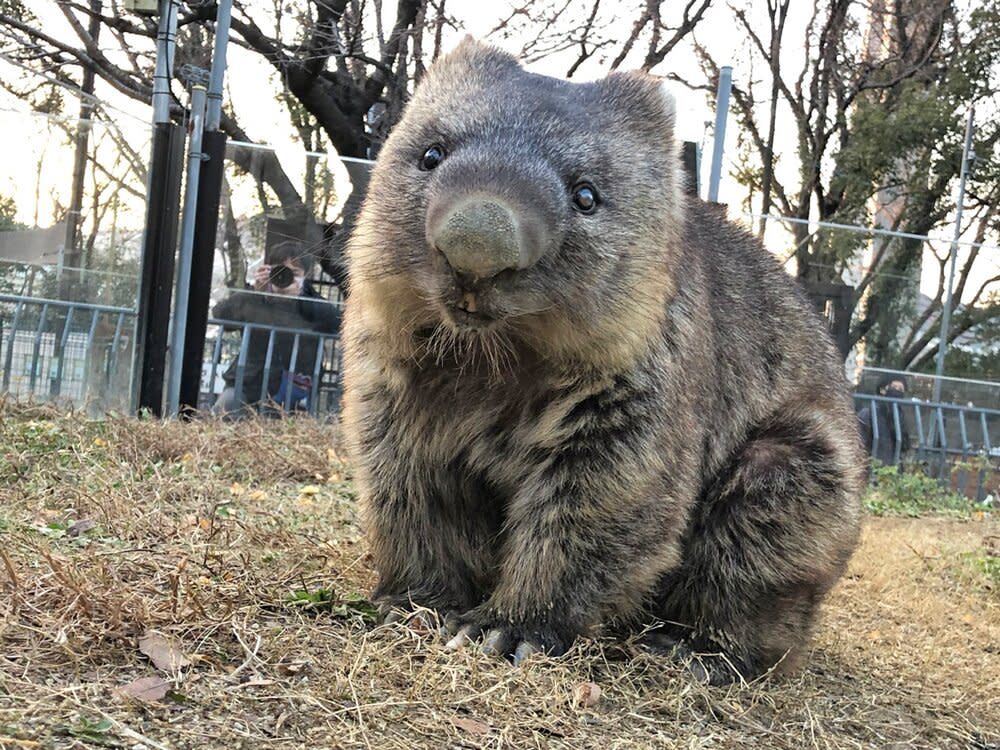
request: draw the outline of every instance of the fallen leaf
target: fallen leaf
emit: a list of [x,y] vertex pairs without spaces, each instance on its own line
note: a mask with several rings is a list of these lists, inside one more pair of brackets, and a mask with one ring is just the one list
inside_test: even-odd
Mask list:
[[299,674],[308,666],[309,662],[303,661],[298,661],[296,662],[289,662],[279,663],[277,666],[279,673],[285,676],[294,676]]
[[586,682],[577,684],[573,691],[573,695],[572,704],[574,708],[589,708],[595,706],[601,699],[602,693],[601,689],[597,684],[590,682]]
[[96,522],[90,519],[81,519],[72,523],[67,530],[67,535],[70,537],[78,537],[93,529],[97,526]]
[[181,457],[180,461],[186,463],[192,461],[194,457],[191,452],[185,452]]
[[171,640],[159,633],[149,631],[139,638],[139,650],[149,658],[158,669],[172,674],[184,667],[190,666],[191,662],[185,655]]
[[254,490],[248,496],[251,501],[262,501],[268,499],[268,495],[265,491],[261,490]]
[[121,688],[121,692],[129,697],[145,701],[152,702],[159,701],[165,698],[171,686],[170,682],[158,676],[150,676],[139,678]]
[[93,441],[93,445],[98,447],[102,447],[107,445],[107,441],[100,437],[95,437]]
[[300,491],[301,495],[315,495],[320,492],[320,488],[315,485],[307,485],[302,487]]
[[480,735],[488,733],[490,729],[489,725],[477,719],[469,717],[452,717],[451,721],[457,728],[470,734]]
[[231,495],[235,496],[239,496],[243,494],[244,490],[243,486],[238,482],[233,482],[229,490]]

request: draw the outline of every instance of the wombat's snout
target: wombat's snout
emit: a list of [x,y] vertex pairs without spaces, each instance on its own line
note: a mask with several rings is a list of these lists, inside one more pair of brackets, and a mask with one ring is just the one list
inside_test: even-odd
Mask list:
[[547,238],[543,227],[538,219],[491,197],[478,196],[431,207],[428,217],[427,236],[429,243],[443,254],[451,267],[456,273],[476,279],[489,279],[506,270],[523,270],[533,265],[543,254]]

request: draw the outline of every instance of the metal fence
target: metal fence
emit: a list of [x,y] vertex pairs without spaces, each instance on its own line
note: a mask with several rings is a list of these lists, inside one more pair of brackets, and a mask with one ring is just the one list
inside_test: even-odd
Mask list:
[[[130,410],[135,311],[129,308],[0,293],[0,391],[22,398],[59,401],[95,411]],[[340,406],[342,350],[339,335],[294,327],[210,318],[202,369],[200,410],[210,412],[227,386],[244,395],[249,408],[266,415],[300,411],[319,418],[337,414]],[[1000,456],[1000,410],[918,399],[895,399],[873,394],[854,394],[856,410],[867,408],[880,416],[871,420],[871,453],[884,455],[886,463],[918,467],[960,492],[980,500],[996,490]],[[270,376],[304,371],[309,380],[297,397],[289,387],[276,399]],[[251,338],[267,337],[262,362],[252,353]],[[258,379],[254,393],[247,393],[252,371]],[[279,341],[287,353],[278,357]]]
[[[130,410],[135,311],[128,308],[0,293],[0,392],[27,399],[54,401],[97,412]],[[233,366],[235,390],[242,393],[248,369],[260,365],[263,373],[261,393],[247,394],[254,410],[269,414],[302,410],[315,417],[339,412],[341,356],[339,336],[305,329],[209,318],[199,408],[209,412],[226,384],[223,374]],[[310,362],[308,395],[299,403],[293,403],[292,389],[288,389],[282,402],[277,404],[265,388],[270,371],[280,365],[272,355],[281,336],[291,344],[291,355],[284,368],[295,373],[303,361]],[[269,337],[263,363],[250,362],[250,339],[253,334]]]
[[[231,385],[237,393],[244,393],[252,408],[259,413],[270,414],[276,409],[283,412],[306,411],[311,417],[339,413],[341,389],[340,379],[342,355],[339,335],[288,327],[209,318],[208,325],[216,331],[206,339],[206,359],[203,364],[200,410],[209,412],[227,384],[222,375],[232,366],[233,381]],[[274,360],[276,345],[280,337],[291,338],[291,354],[285,369],[290,372],[300,372],[302,360],[313,361],[311,372],[304,374],[310,377],[304,406],[293,402],[293,389],[287,388],[279,403],[267,389],[271,370],[280,366]],[[250,343],[254,333],[268,335],[259,390],[254,393],[246,393],[247,371],[257,363],[251,362]]]
[[[1000,409],[1000,382],[941,376],[939,385],[940,401],[955,404],[959,404],[977,408]],[[921,400],[930,401],[938,378],[933,374],[873,367],[865,367],[859,371],[857,378],[857,391],[867,393],[875,393],[880,382],[887,378],[896,377],[905,384],[907,393]]]
[[122,307],[4,294],[0,294],[0,361],[2,365],[2,391],[19,397],[63,401],[78,405],[99,402],[107,409],[126,409],[133,338],[132,331],[133,311]]
[[866,408],[879,415],[871,420],[871,455],[886,454],[892,465],[918,467],[959,493],[980,501],[997,491],[997,471],[1000,466],[1000,410],[931,402],[915,399],[895,399],[878,395],[854,394],[855,406],[859,411]]

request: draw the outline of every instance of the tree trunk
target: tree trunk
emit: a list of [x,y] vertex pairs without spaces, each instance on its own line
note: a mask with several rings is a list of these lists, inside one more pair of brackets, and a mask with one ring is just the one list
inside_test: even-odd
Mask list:
[[[82,221],[82,209],[91,122],[94,112],[95,71],[93,66],[84,66],[81,87],[81,105],[75,140],[75,149],[70,200],[66,216],[66,231],[63,253],[63,270],[61,278],[59,295],[61,299],[69,299],[80,280],[79,270],[81,266],[80,229]],[[87,31],[97,44],[102,25],[100,18],[102,0],[89,0],[91,13]]]

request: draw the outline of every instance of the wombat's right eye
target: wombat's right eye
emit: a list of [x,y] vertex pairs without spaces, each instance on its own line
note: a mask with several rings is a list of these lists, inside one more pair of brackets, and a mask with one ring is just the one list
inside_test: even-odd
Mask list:
[[587,214],[593,214],[598,204],[598,198],[597,193],[593,186],[584,182],[574,187],[572,197],[574,206],[580,213]]
[[443,147],[438,144],[434,144],[427,149],[420,160],[420,169],[427,171],[434,169],[444,160],[446,153]]

